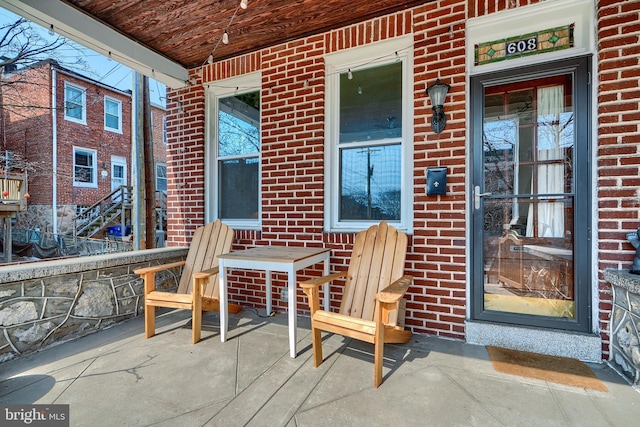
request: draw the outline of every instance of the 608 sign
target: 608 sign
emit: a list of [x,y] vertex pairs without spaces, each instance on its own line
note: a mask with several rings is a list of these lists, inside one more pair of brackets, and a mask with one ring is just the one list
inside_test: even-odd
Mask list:
[[507,42],[506,47],[506,56],[520,54],[527,52],[534,51],[537,49],[537,36],[510,42]]

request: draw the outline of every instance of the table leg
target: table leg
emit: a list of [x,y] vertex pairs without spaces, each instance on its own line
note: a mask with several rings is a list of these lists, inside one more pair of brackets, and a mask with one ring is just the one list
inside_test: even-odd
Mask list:
[[225,265],[224,267],[224,262],[223,259],[219,260],[219,271],[220,315],[220,330],[221,342],[225,342],[227,337],[228,325],[228,306],[227,283],[227,273]]
[[296,271],[292,266],[288,272],[288,314],[289,332],[290,354],[290,358],[295,358],[297,353],[296,351],[297,333],[297,315],[296,292],[295,286],[296,276]]
[[[324,310],[328,312],[329,310],[330,312],[330,283],[332,282],[327,282],[324,286]],[[324,276],[326,276],[330,274],[330,262],[329,255],[327,252],[327,256],[324,262]]]
[[272,310],[272,282],[271,271],[266,270],[265,272],[266,302],[266,315],[270,317]]

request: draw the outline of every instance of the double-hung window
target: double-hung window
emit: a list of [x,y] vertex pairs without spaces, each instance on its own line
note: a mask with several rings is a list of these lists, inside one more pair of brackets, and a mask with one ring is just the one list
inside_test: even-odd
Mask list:
[[64,116],[65,120],[67,120],[83,124],[86,124],[86,92],[84,88],[65,82],[65,87],[64,98],[65,103]]
[[167,189],[167,169],[166,164],[162,163],[156,163],[156,190],[164,192],[166,195]]
[[107,130],[119,133],[122,133],[122,105],[121,101],[112,98],[106,97],[104,99],[104,128]]
[[410,231],[412,226],[413,122],[412,39],[407,36],[329,55],[325,58],[327,70],[326,117],[325,213],[329,220],[324,222],[328,231],[359,230],[383,220],[393,223],[399,228]]
[[97,188],[97,154],[96,150],[74,147],[73,150],[74,186],[83,187],[88,187]]
[[230,225],[238,227],[258,227],[260,223],[260,93],[261,78],[259,74],[255,73],[219,82],[209,88],[208,98],[208,142],[207,146],[209,159],[207,171],[207,214],[211,219],[220,218]]

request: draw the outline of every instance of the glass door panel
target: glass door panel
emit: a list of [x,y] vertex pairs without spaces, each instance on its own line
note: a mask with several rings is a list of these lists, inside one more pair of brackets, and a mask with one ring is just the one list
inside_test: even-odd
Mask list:
[[573,258],[574,252],[573,230],[574,200],[573,152],[575,144],[574,125],[574,105],[572,93],[572,74],[551,77],[485,88],[482,124],[482,182],[474,188],[476,215],[481,215],[483,226],[482,241],[483,277],[483,310],[497,312],[574,319],[576,314]]

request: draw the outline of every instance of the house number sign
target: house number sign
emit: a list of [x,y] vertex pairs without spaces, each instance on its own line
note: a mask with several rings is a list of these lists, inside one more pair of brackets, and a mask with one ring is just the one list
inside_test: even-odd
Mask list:
[[485,42],[475,45],[475,65],[480,65],[518,58],[525,56],[545,53],[570,48],[574,46],[574,24],[548,29],[532,33],[518,35],[502,39]]
[[510,41],[506,43],[506,55],[508,56],[516,54],[521,54],[525,52],[528,52],[537,50],[538,43],[537,35],[529,38],[514,41]]

